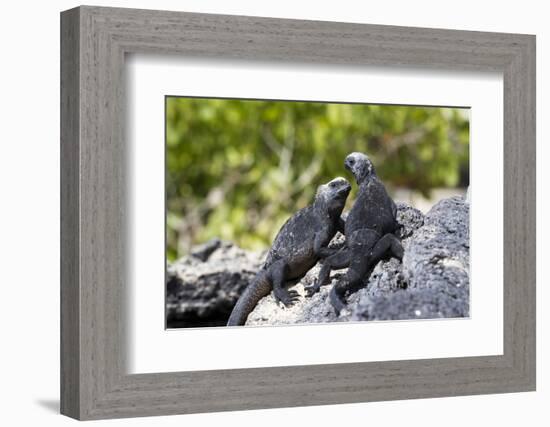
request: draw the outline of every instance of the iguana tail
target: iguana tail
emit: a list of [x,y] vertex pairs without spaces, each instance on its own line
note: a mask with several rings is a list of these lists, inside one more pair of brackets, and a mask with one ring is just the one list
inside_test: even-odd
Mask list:
[[259,301],[270,293],[272,289],[272,285],[270,281],[266,270],[261,270],[256,276],[252,282],[247,287],[239,298],[231,314],[227,323],[227,326],[231,326],[244,325],[248,316],[253,310]]

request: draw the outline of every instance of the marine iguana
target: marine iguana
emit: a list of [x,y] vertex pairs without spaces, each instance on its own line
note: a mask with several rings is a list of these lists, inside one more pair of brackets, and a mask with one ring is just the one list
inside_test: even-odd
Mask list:
[[290,306],[300,298],[296,290],[289,290],[285,288],[299,281],[317,262],[321,258],[330,255],[335,252],[327,247],[337,231],[343,231],[343,222],[340,216],[351,188],[350,182],[340,177],[318,187],[314,203],[300,210],[287,220],[278,233],[268,253],[263,267],[239,298],[227,322],[227,326],[244,325],[248,316],[259,301],[273,290],[276,301],[281,302],[286,306]]
[[337,314],[344,308],[346,294],[354,292],[361,288],[363,283],[379,260],[391,255],[401,260],[403,256],[403,248],[399,240],[394,234],[399,227],[396,217],[397,208],[393,200],[389,197],[383,184],[377,176],[371,161],[364,153],[350,153],[345,160],[345,166],[354,176],[359,187],[358,195],[346,219],[344,232],[346,239],[346,244],[340,250],[324,259],[317,281],[312,285],[306,288],[306,295],[311,296],[317,292],[321,286],[328,284],[331,269],[337,269],[348,268],[345,280],[335,285],[330,292],[330,300]]

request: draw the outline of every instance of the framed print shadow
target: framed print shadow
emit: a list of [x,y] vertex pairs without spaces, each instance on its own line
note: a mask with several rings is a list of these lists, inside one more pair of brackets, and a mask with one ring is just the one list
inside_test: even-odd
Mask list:
[[535,36],[525,35],[81,6],[61,13],[61,413],[80,420],[344,403],[535,390]]

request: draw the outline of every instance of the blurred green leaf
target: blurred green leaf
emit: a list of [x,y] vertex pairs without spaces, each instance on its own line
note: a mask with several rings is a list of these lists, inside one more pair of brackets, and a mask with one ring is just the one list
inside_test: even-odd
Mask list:
[[[433,187],[468,186],[469,142],[469,111],[465,109],[382,105],[212,99],[169,97],[166,102],[166,131],[167,257],[172,260],[187,253],[191,246],[214,237],[231,240],[245,248],[259,249],[268,246],[278,229],[291,214],[312,201],[317,186],[337,176],[352,178],[343,167],[343,160],[350,151],[363,151],[371,156],[378,173],[390,190],[399,187],[413,188],[427,195]],[[349,207],[355,194],[355,188],[348,200]]]

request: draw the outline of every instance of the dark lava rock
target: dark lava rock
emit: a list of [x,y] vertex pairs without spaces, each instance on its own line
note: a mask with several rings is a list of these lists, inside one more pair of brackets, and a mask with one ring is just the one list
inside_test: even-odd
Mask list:
[[219,326],[225,325],[233,307],[239,296],[254,277],[263,262],[264,254],[245,251],[230,243],[215,239],[194,249],[190,255],[182,258],[167,268],[166,300],[167,328],[190,327]]
[[462,197],[456,196],[439,202],[427,213],[423,226],[415,232],[414,236],[409,244],[403,260],[404,269],[410,288],[434,288],[444,286],[449,288],[449,292],[454,293],[454,289],[461,289],[461,295],[464,288],[469,288],[469,204],[465,203]]
[[466,312],[456,300],[454,296],[447,293],[445,289],[428,289],[412,290],[411,289],[398,291],[384,296],[380,295],[360,299],[356,307],[354,307],[350,320],[356,321],[365,320],[394,320],[419,319],[449,318],[464,317]]
[[401,273],[406,290],[397,290],[393,292],[374,292],[369,288],[359,291],[356,305],[352,309],[351,320],[384,320],[395,319],[469,317],[469,206],[462,197],[458,196],[439,201],[426,215],[422,226],[415,230],[403,243],[405,250],[401,271],[396,265],[391,270]]
[[419,228],[424,224],[424,217],[423,213],[419,210],[405,203],[401,202],[396,202],[397,209],[397,213],[396,218],[401,227],[398,232],[397,235],[400,239],[404,239],[409,237]]
[[[303,297],[293,306],[288,308],[276,303],[272,293],[262,299],[248,318],[246,325],[262,325],[377,320],[462,317],[469,317],[469,204],[460,196],[439,201],[425,216],[418,210],[404,203],[397,203],[397,219],[401,226],[398,234],[405,250],[403,263],[394,258],[379,262],[366,280],[364,288],[349,296],[346,308],[337,317],[329,301],[329,293],[332,286],[340,280],[345,280],[346,269],[331,272],[331,282],[311,298],[305,298],[304,287],[313,283],[319,272],[319,263],[293,288]],[[192,327],[224,325],[239,295],[252,280],[264,261],[265,253],[256,253],[243,250],[230,243],[215,240],[194,249],[191,255],[183,258],[168,267],[167,296],[168,327]],[[338,233],[329,246],[337,248],[344,245],[345,237]]]
[[[379,262],[372,271],[363,289],[349,296],[346,307],[337,318],[327,297],[332,286],[340,280],[345,280],[345,269],[331,273],[332,282],[312,298],[304,298],[291,308],[284,308],[277,306],[271,296],[264,298],[248,318],[247,325],[262,325],[343,321],[388,320],[463,317],[469,316],[469,206],[461,196],[439,201],[425,216],[418,210],[404,203],[397,203],[397,219],[401,226],[398,233],[406,253],[402,263],[393,258]],[[314,281],[320,267],[316,266],[295,288],[303,296],[302,286]]]

